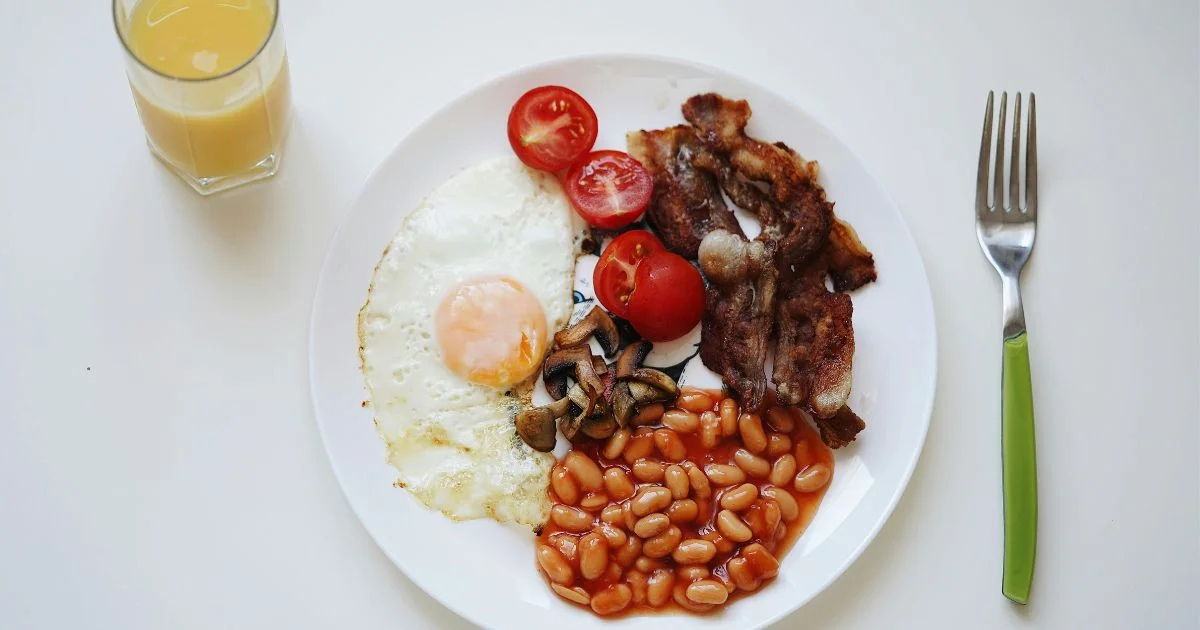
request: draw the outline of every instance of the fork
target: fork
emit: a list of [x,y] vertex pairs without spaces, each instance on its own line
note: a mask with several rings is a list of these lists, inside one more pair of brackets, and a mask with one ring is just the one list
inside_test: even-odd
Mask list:
[[992,153],[993,93],[989,91],[982,136],[977,179],[976,233],[984,254],[1001,277],[1003,300],[1002,447],[1004,514],[1004,553],[1002,591],[1007,598],[1019,604],[1026,604],[1030,595],[1036,551],[1037,525],[1037,502],[1034,418],[1027,334],[1019,283],[1020,274],[1032,251],[1036,232],[1037,202],[1036,110],[1034,94],[1029,94],[1026,151],[1024,208],[1020,203],[1019,185],[1021,110],[1021,94],[1016,94],[1008,186],[1008,204],[1004,196],[1005,119],[1008,99],[1005,91],[1000,100],[992,194],[990,202],[988,192],[990,159]]

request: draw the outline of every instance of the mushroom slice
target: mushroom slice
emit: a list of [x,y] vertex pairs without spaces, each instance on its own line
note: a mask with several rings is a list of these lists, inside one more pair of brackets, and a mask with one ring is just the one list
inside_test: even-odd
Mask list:
[[589,395],[580,385],[577,384],[570,387],[567,394],[567,399],[577,407],[583,410],[583,413],[579,414],[582,418],[592,414],[597,398]]
[[640,366],[654,345],[649,342],[643,340],[630,343],[623,349],[615,362],[615,370],[618,378],[625,378],[630,376],[634,370]]
[[547,380],[563,376],[573,375],[575,368],[575,363],[585,357],[590,365],[591,355],[587,348],[564,348],[550,352],[546,357],[542,367],[543,379]]
[[570,347],[585,344],[590,337],[594,337],[603,349],[605,356],[610,356],[617,351],[620,339],[616,324],[608,314],[598,306],[594,306],[585,316],[573,325],[556,333],[553,339],[554,344],[559,347]]
[[583,387],[585,391],[599,395],[603,390],[603,385],[593,363],[593,357],[588,346],[576,346],[568,348],[561,348],[549,354],[543,365],[543,379],[549,390],[552,383],[558,385],[558,380],[572,371],[577,383]]
[[610,415],[605,415],[601,416],[594,416],[583,420],[581,426],[582,433],[587,436],[596,439],[606,439],[615,433],[619,427],[617,421]]
[[636,403],[629,388],[629,383],[619,381],[614,384],[612,399],[612,407],[614,418],[619,426],[623,427],[627,425],[635,413]]
[[553,376],[549,375],[543,372],[543,381],[546,387],[548,394],[556,401],[564,399],[568,392],[568,382],[567,373],[564,372]]
[[577,416],[566,415],[559,420],[559,429],[568,440],[573,440],[579,432],[583,419],[583,415]]
[[569,400],[564,399],[546,406],[525,410],[517,414],[515,423],[518,434],[525,443],[537,451],[546,452],[552,451],[556,443],[556,436],[555,419],[566,414],[569,410]]
[[610,416],[608,403],[597,395],[593,396],[583,390],[577,383],[571,387],[566,398],[571,404],[573,409],[577,408],[579,412],[575,417],[578,421],[585,422],[589,419]]
[[629,381],[627,384],[631,395],[636,405],[642,405],[657,402],[661,402],[669,400],[673,398],[658,388],[639,381]]
[[674,380],[668,375],[661,371],[649,368],[636,368],[630,375],[631,379],[654,387],[662,391],[667,397],[672,399],[678,395],[678,387]]

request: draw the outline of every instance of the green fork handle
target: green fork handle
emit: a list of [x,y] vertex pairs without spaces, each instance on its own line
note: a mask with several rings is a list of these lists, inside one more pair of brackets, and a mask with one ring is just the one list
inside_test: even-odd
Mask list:
[[1027,604],[1030,595],[1036,551],[1037,533],[1037,493],[1034,418],[1027,334],[1023,331],[1004,341],[1002,383],[1002,447],[1004,514],[1004,554],[1002,592],[1009,599],[1020,604]]

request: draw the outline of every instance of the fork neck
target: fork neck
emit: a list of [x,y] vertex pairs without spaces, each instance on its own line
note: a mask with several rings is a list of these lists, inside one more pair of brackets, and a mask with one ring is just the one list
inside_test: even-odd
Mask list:
[[1003,314],[1004,320],[1003,332],[1005,339],[1011,339],[1026,331],[1026,326],[1018,276],[1010,276],[1004,275],[1002,279]]

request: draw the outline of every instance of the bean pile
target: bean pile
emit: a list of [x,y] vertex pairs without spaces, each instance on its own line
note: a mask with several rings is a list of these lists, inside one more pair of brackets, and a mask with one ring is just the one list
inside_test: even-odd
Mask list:
[[812,518],[832,475],[832,454],[820,440],[803,411],[766,404],[764,413],[741,413],[736,401],[714,392],[685,388],[672,406],[654,405],[641,409],[631,424],[603,442],[580,436],[569,453],[551,470],[551,514],[535,545],[537,564],[558,596],[604,615],[677,606],[692,612],[710,612],[728,603],[733,596],[755,591],[778,574],[779,560]]

